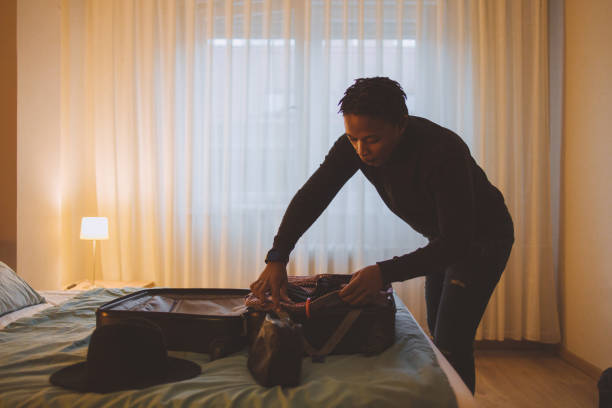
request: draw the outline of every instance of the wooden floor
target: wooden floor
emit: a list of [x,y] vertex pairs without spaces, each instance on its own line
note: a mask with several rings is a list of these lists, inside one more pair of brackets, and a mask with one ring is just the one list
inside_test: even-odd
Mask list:
[[579,370],[571,366],[557,356],[536,351],[477,350],[475,359],[476,369],[476,399],[480,407],[506,407],[535,408],[554,407],[558,408],[571,407],[597,407],[598,401],[596,381]]

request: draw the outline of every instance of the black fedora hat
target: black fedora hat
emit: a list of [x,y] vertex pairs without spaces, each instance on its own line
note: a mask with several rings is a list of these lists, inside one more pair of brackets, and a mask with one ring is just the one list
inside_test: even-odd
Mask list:
[[197,376],[202,372],[200,366],[194,362],[168,356],[162,330],[154,323],[145,319],[127,319],[118,323],[101,326],[95,329],[90,340],[86,361],[62,368],[51,375],[50,382],[55,385],[81,392],[91,392],[104,393],[122,390],[143,388],[159,384],[184,380]]

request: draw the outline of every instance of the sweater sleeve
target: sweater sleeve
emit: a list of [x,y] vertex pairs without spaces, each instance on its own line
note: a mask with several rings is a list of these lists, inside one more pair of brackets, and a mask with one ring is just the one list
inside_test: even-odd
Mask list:
[[444,154],[438,165],[433,166],[426,180],[435,202],[439,234],[425,246],[410,253],[377,263],[381,269],[384,283],[390,283],[396,281],[401,281],[424,275],[434,271],[438,271],[453,264],[466,254],[473,240],[475,223],[473,178],[469,152],[459,150]]
[[359,168],[360,160],[346,136],[342,135],[334,144],[319,167],[293,197],[284,215],[276,236],[275,236],[272,250],[276,251],[281,258],[287,260],[297,241],[322,213],[345,183],[352,177]]

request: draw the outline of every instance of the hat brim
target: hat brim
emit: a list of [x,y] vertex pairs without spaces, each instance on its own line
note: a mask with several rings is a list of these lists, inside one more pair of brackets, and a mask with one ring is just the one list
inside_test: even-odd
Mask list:
[[82,362],[65,367],[53,373],[50,377],[51,384],[59,386],[79,392],[86,392],[107,393],[117,391],[135,389],[139,389],[161,384],[180,381],[195,377],[201,374],[201,367],[197,364],[188,360],[172,357],[168,357],[168,372],[165,378],[157,379],[146,379],[138,381],[134,381],[129,384],[118,384],[94,383],[87,378],[87,362]]

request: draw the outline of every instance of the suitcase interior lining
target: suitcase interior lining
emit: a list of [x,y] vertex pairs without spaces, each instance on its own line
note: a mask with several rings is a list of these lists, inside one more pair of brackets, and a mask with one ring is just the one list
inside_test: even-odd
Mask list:
[[124,311],[175,313],[212,316],[240,316],[247,310],[244,301],[244,296],[238,295],[208,294],[190,294],[186,295],[174,294],[160,294],[158,295],[147,295],[123,302],[114,306],[111,310],[126,310]]

